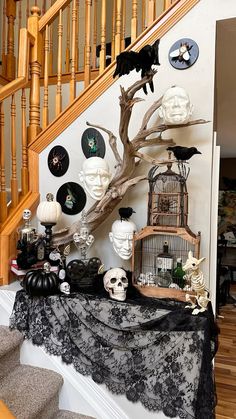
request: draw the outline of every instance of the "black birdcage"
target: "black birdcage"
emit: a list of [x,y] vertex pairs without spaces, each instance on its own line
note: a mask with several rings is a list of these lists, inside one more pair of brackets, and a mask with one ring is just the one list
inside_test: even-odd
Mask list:
[[148,214],[147,225],[152,226],[166,226],[183,227],[187,226],[188,206],[188,196],[186,182],[189,172],[189,167],[188,170],[183,162],[178,165],[179,173],[174,172],[172,169],[172,164],[170,161],[167,165],[167,170],[163,171],[163,166],[156,166],[152,167],[148,174],[149,184]]

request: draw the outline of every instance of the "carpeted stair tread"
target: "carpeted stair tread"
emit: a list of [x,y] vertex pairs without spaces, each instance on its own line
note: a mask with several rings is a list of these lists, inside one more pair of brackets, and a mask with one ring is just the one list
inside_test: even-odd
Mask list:
[[1,341],[0,348],[0,358],[11,351],[18,347],[23,341],[23,335],[17,330],[12,330],[7,326],[0,326],[0,343]]
[[[47,369],[25,365],[20,365],[12,371],[0,381],[0,397],[6,404],[13,414],[19,419],[41,419],[53,417],[56,413],[58,409],[58,393],[63,383],[63,379],[60,374]],[[45,414],[45,406],[48,413]]]
[[19,331],[15,330],[11,330],[6,326],[0,326],[0,380],[16,367],[20,365],[20,347],[23,340],[23,335]]
[[58,412],[53,419],[96,419],[89,416],[80,414],[73,412],[71,412],[67,410],[59,410]]

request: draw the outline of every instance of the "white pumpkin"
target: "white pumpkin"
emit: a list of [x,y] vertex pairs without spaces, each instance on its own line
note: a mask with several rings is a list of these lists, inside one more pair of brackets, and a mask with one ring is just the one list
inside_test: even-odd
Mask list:
[[47,224],[45,223],[52,224],[56,224],[60,217],[61,217],[62,211],[60,203],[54,200],[53,194],[49,193],[46,196],[46,201],[42,201],[38,206],[37,209],[37,217],[42,224]]

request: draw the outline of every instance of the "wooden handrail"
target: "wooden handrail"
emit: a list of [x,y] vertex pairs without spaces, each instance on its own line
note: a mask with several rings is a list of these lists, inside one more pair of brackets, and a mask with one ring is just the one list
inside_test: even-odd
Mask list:
[[56,0],[56,1],[44,15],[40,18],[39,23],[39,31],[42,32],[46,26],[50,24],[55,18],[59,13],[60,9],[62,10],[72,1],[70,0]]
[[29,58],[29,46],[34,44],[34,37],[30,34],[26,28],[22,28],[20,32],[20,45],[19,58],[18,77],[1,88],[0,89],[0,102],[1,102],[8,97],[15,93],[20,89],[26,87],[28,80]]

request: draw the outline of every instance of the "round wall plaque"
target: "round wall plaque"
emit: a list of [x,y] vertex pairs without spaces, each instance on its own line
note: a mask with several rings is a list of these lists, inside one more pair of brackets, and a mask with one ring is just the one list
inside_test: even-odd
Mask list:
[[197,44],[196,43],[196,42],[191,39],[187,38],[182,38],[174,43],[170,49],[169,52],[169,61],[172,66],[177,69],[186,69],[193,65],[196,61],[198,57],[199,53],[199,49]]

